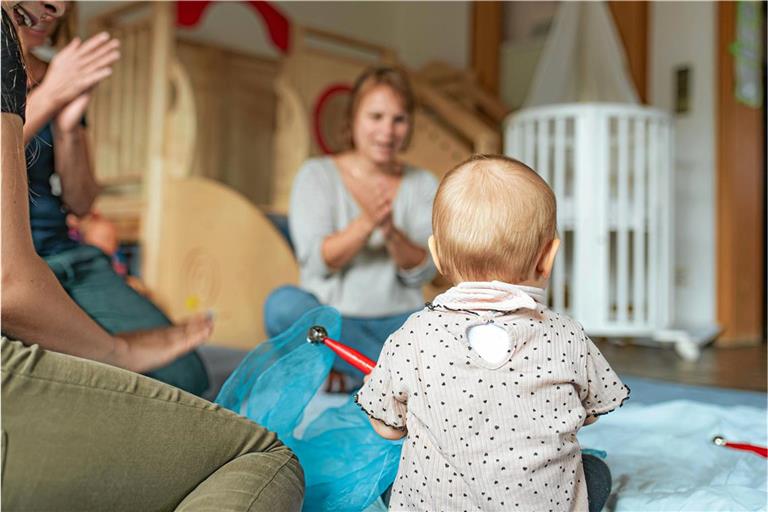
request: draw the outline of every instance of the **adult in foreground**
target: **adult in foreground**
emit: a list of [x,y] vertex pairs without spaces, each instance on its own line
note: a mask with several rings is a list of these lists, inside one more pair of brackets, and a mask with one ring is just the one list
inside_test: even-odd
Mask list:
[[[83,42],[73,34],[72,11],[77,5],[72,4],[62,17],[42,17],[34,26],[18,25],[17,30],[30,85],[27,101],[24,131],[29,187],[29,211],[35,251],[51,269],[61,285],[74,302],[105,330],[112,334],[123,334],[154,329],[157,336],[172,336],[171,322],[150,300],[136,292],[113,268],[111,257],[95,246],[73,240],[70,236],[66,218],[69,213],[83,217],[91,212],[98,188],[92,166],[84,115],[95,87],[112,73],[112,64],[119,59],[119,42],[104,31]],[[196,351],[191,350],[147,372],[152,377],[201,396],[210,385],[206,370]],[[49,62],[40,57],[49,44],[60,49]],[[191,321],[190,329],[210,321],[198,318]]]
[[[2,354],[3,510],[247,510],[251,511],[300,510],[303,496],[303,473],[294,455],[270,432],[248,420],[173,387],[115,366],[144,370],[171,360],[191,347],[188,337],[161,339],[151,333],[127,339],[110,336],[72,302],[43,261],[35,254],[29,228],[26,171],[22,139],[26,85],[26,75],[10,15],[20,24],[35,26],[41,19],[60,16],[66,8],[65,2],[2,2],[1,44],[2,62],[2,132],[0,157],[2,174],[2,333],[25,339],[27,343],[1,338]],[[60,348],[109,363],[105,364],[43,349],[39,346]]]

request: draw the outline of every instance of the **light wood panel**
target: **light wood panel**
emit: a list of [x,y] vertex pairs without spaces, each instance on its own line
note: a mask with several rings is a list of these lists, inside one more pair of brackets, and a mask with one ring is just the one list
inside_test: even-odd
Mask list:
[[494,94],[498,92],[499,83],[500,47],[503,40],[503,2],[495,1],[479,1],[471,3],[471,66],[477,77],[479,84],[488,91]]
[[129,183],[140,183],[148,166],[148,146],[150,115],[150,93],[152,86],[150,79],[150,60],[142,52],[149,48],[151,35],[151,6],[144,6],[144,17],[127,24],[112,24],[102,20],[95,20],[91,30],[108,30],[116,38],[120,40],[122,57],[113,67],[113,75],[96,87],[89,111],[89,135],[93,146],[96,178],[102,186],[119,186]]
[[737,102],[734,96],[734,58],[729,49],[735,38],[736,2],[722,2],[717,5],[717,90],[717,169],[716,173],[717,213],[717,295],[718,322],[725,329],[718,341],[719,345],[757,344],[764,339],[765,328],[764,323],[766,278],[765,273],[765,206],[764,201],[765,185],[765,136],[763,120],[766,109],[751,108]]
[[630,74],[640,99],[642,103],[647,103],[648,49],[649,18],[647,1],[610,1],[608,5],[613,16],[614,21],[624,47]]
[[272,155],[276,122],[276,99],[274,83],[278,68],[277,61],[253,56],[223,48],[180,40],[177,44],[177,55],[190,79],[196,112],[197,142],[192,149],[190,175],[205,176],[229,185],[258,205],[270,204],[273,161]]
[[169,178],[165,184],[162,201],[165,209],[161,227],[163,235],[158,248],[163,257],[158,260],[158,269],[161,279],[151,288],[152,296],[176,322],[194,312],[210,310],[215,314],[215,330],[210,343],[249,350],[265,339],[263,324],[263,305],[268,293],[282,284],[298,284],[298,269],[289,247],[267,218],[248,200],[228,187],[206,178],[191,177],[179,179]]
[[143,191],[146,206],[142,214],[142,278],[150,289],[157,288],[162,280],[166,278],[161,272],[161,261],[166,255],[160,250],[163,242],[164,190],[168,177],[165,157],[166,119],[170,88],[170,71],[174,58],[174,5],[166,2],[156,2],[151,4],[152,11],[151,48],[149,63],[149,106],[147,136],[147,166],[143,179]]

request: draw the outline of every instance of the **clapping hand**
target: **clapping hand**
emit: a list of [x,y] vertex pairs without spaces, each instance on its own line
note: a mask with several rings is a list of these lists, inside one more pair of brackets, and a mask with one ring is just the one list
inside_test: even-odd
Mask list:
[[58,127],[64,130],[70,130],[78,125],[88,105],[93,87],[112,74],[112,64],[120,58],[119,41],[113,38],[106,32],[102,32],[83,42],[79,38],[75,38],[54,57],[49,66],[40,88],[53,103],[57,114],[55,120]]
[[392,195],[384,183],[378,181],[370,187],[364,190],[364,194],[359,199],[363,214],[367,219],[371,225],[371,229],[382,228],[392,223]]
[[372,228],[380,227],[391,219],[392,207],[392,203],[390,199],[382,194],[377,196],[373,196],[367,203],[363,205],[364,215],[367,217],[371,224]]

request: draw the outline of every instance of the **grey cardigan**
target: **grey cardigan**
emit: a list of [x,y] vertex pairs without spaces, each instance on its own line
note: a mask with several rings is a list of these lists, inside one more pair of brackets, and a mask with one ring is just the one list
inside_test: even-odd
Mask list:
[[[430,256],[420,266],[406,271],[398,268],[387,252],[380,232],[374,232],[367,244],[344,269],[334,272],[327,267],[321,253],[322,243],[327,236],[344,228],[360,214],[360,207],[344,185],[339,172],[332,158],[323,157],[307,160],[298,173],[293,185],[289,215],[289,227],[300,268],[301,286],[316,296],[321,303],[335,307],[344,315],[358,317],[378,317],[399,314],[420,309],[424,303],[421,286],[432,278],[436,271]],[[406,167],[403,179],[393,204],[393,218],[395,225],[413,241],[426,249],[431,230],[431,209],[438,182],[429,171]]]

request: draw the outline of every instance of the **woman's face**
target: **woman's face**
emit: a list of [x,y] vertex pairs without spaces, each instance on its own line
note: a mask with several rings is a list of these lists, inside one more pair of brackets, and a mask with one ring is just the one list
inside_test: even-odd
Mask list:
[[411,124],[410,116],[406,112],[402,98],[390,87],[386,85],[378,85],[366,93],[362,98],[355,114],[352,130],[352,135],[356,152],[376,164],[389,164],[395,161],[397,153],[401,150],[408,135]]
[[60,17],[66,12],[66,2],[60,1],[12,1],[3,3],[3,7],[8,8],[17,27],[19,37],[24,48],[28,50],[44,45],[50,35],[55,30]]

